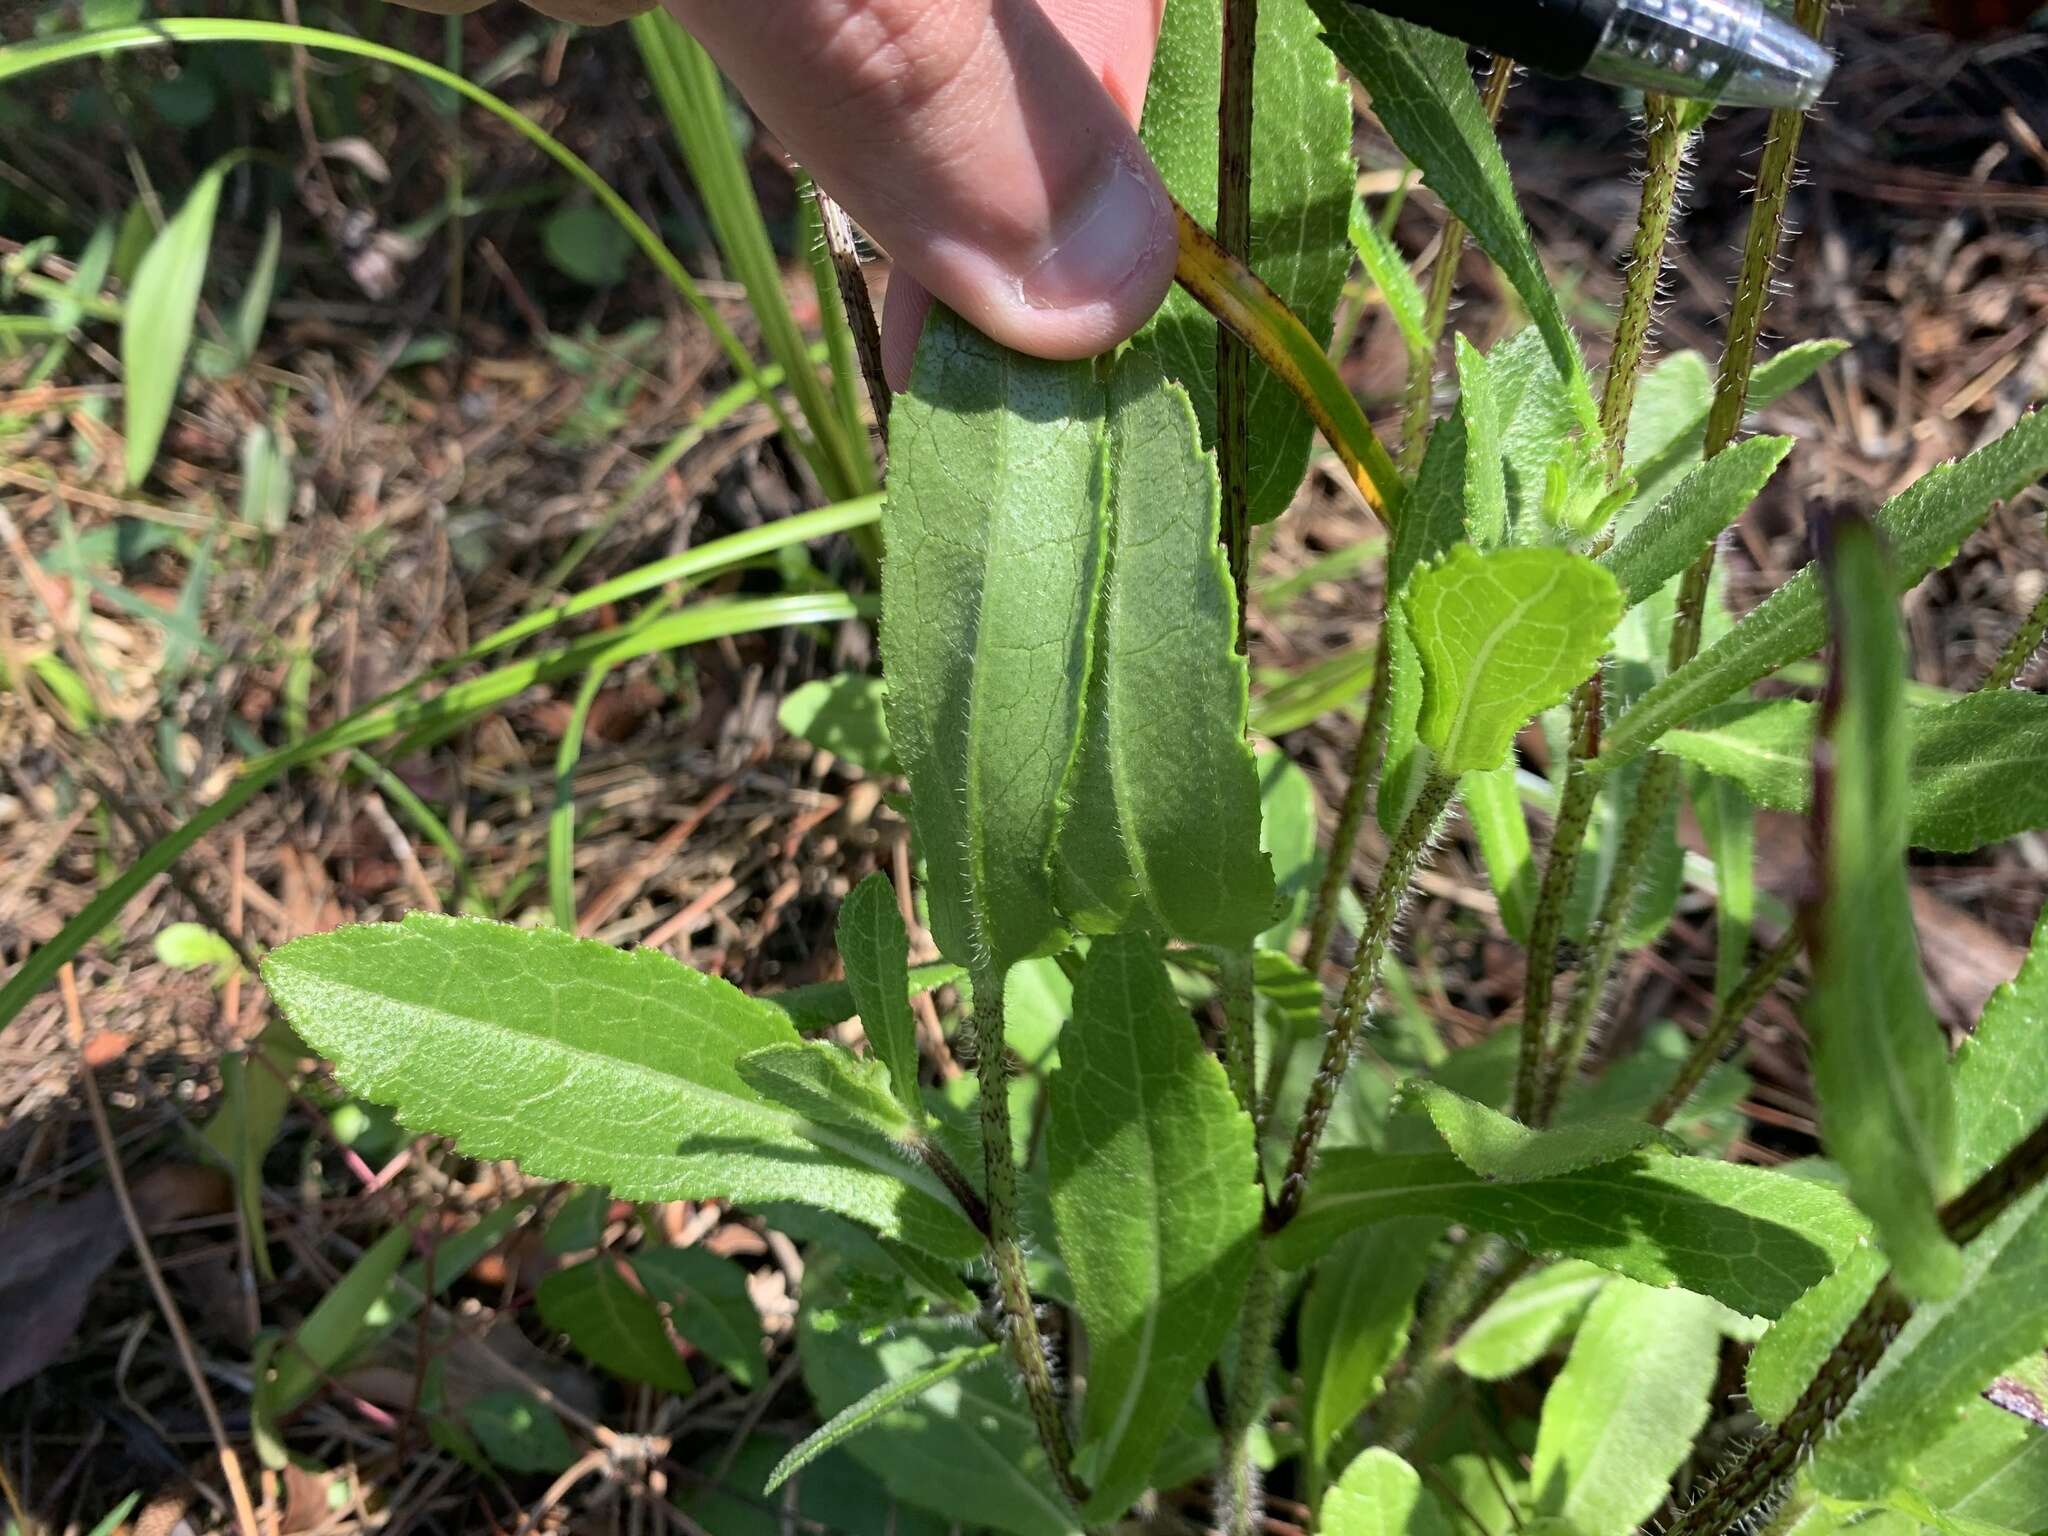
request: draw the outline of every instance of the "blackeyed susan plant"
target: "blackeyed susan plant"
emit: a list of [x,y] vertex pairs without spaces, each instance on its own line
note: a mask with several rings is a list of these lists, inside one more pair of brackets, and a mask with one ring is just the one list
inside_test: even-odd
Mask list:
[[[923,918],[942,959],[913,969],[895,889],[875,875],[848,896],[837,929],[845,983],[756,998],[654,952],[622,952],[560,932],[425,915],[296,940],[263,967],[272,997],[349,1089],[475,1156],[633,1201],[721,1200],[808,1245],[794,1355],[821,1425],[763,1478],[779,1501],[828,1455],[869,1468],[923,1530],[1316,1529],[1338,1536],[1742,1530],[2048,1531],[2048,1444],[1981,1393],[2048,1343],[2048,936],[1953,1054],[1927,1006],[1909,909],[1908,849],[1968,852],[2048,823],[2048,698],[2009,686],[2041,637],[2040,611],[1974,694],[1908,696],[1898,599],[2048,469],[2048,418],[2035,415],[1881,505],[1816,514],[1817,561],[1738,619],[1717,591],[1716,542],[1798,448],[1743,424],[1839,350],[1817,342],[1759,355],[1801,120],[1772,119],[1722,359],[1647,362],[1657,284],[1697,108],[1646,101],[1642,206],[1611,363],[1596,380],[1533,248],[1492,131],[1512,70],[1475,83],[1460,46],[1334,0],[1170,0],[1143,131],[1186,215],[1180,291],[1116,356],[1059,365],[1011,355],[941,311],[889,424],[880,626],[886,729],[861,678],[804,700],[800,724],[908,783]],[[1317,697],[1252,701],[1242,623],[1250,534],[1291,502],[1319,430],[1386,525],[1380,642]],[[595,1360],[675,1392],[692,1385],[667,1327],[749,1385],[765,1377],[733,1266],[631,1238],[540,1286],[541,1317]],[[1522,1009],[1481,1045],[1449,1052],[1404,995],[1402,912],[1438,842],[1471,838],[1527,965]],[[1744,1019],[1797,966],[1825,1156],[1775,1169],[1731,1160]],[[1718,901],[1716,1011],[1700,1039],[1663,1025],[1630,1054],[1590,1051],[1619,957],[1658,940],[1688,879]],[[1357,193],[1342,64],[1450,216],[1425,290]],[[1356,262],[1408,347],[1411,407],[1390,454],[1324,359],[1341,293]],[[1261,739],[1366,693],[1348,790],[1325,839],[1306,778]],[[1771,922],[1753,869],[1758,808],[1809,814],[1816,861],[1807,909]],[[1443,332],[1466,239],[1496,264],[1531,323],[1489,350]],[[951,1053],[973,1070],[941,1086],[911,1002],[945,987]],[[274,1410],[315,1381],[287,1354],[258,1389]],[[1349,879],[1367,814],[1388,851],[1362,892]],[[1550,742],[1548,781],[1521,768],[1516,741],[1534,726]],[[1687,804],[1710,853],[1689,869],[1675,827]]]

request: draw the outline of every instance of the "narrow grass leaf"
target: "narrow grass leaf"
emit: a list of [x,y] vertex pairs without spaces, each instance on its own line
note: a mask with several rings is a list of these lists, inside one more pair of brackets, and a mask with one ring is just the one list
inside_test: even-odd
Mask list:
[[1705,1423],[1720,1354],[1720,1308],[1705,1297],[1620,1280],[1606,1286],[1591,1305],[1564,1366],[1544,1399],[1530,1480],[1538,1512],[1564,1520],[1577,1536],[1627,1536],[1666,1500],[1674,1471],[1692,1454],[1694,1437]]
[[1300,1356],[1303,1379],[1301,1408],[1307,1456],[1320,1464],[1354,1420],[1384,1392],[1386,1373],[1406,1347],[1417,1298],[1445,1223],[1423,1216],[1346,1237],[1313,1271],[1299,1318]]
[[308,1043],[328,1056],[352,1091],[394,1107],[408,1128],[451,1135],[469,1156],[517,1158],[531,1177],[604,1184],[628,1199],[720,1198],[738,1202],[788,1201],[815,1205],[948,1257],[978,1252],[979,1240],[938,1181],[906,1161],[882,1138],[817,1124],[761,1096],[740,1077],[735,1062],[748,1051],[798,1039],[783,1012],[653,950],[626,952],[547,931],[415,913],[400,924],[359,926],[298,940],[271,953],[263,969],[269,990]]
[[1961,1254],[1942,1232],[1937,1210],[1957,1182],[1954,1093],[1943,1035],[1927,999],[1912,914],[1905,857],[1909,767],[1903,744],[1905,655],[1893,579],[1875,533],[1861,520],[1836,524],[1827,556],[1834,639],[1829,703],[1815,769],[1820,897],[1807,922],[1814,983],[1805,1016],[1824,1147],[1846,1172],[1851,1197],[1871,1217],[1904,1288],[1921,1299],[1949,1294],[1962,1268]]
[[1660,1131],[1640,1119],[1593,1118],[1545,1130],[1533,1129],[1436,1081],[1411,1078],[1398,1092],[1393,1107],[1426,1113],[1451,1151],[1473,1172],[1490,1181],[1521,1184],[1623,1159],[1660,1142]]
[[1740,442],[1687,473],[1666,497],[1633,525],[1601,560],[1619,582],[1629,607],[1644,601],[1711,547],[1720,534],[1754,501],[1793,446],[1792,438],[1761,436]]
[[537,1288],[536,1301],[540,1317],[547,1327],[566,1336],[579,1353],[615,1376],[677,1394],[689,1393],[695,1383],[671,1340],[656,1302],[619,1274],[620,1259],[602,1254],[545,1276]]
[[1417,1471],[1392,1450],[1373,1446],[1355,1458],[1324,1497],[1317,1528],[1326,1536],[1454,1536],[1455,1528],[1434,1493],[1424,1488]]
[[1459,1337],[1453,1349],[1453,1362],[1467,1375],[1482,1381],[1499,1381],[1520,1373],[1545,1355],[1563,1335],[1575,1327],[1592,1301],[1611,1278],[1609,1271],[1583,1261],[1568,1260],[1546,1266],[1518,1280],[1478,1316]]
[[1089,365],[1046,363],[1007,352],[940,307],[933,309],[910,388],[891,411],[891,478],[883,520],[888,566],[882,629],[890,735],[912,785],[912,820],[925,858],[933,934],[945,956],[963,966],[1001,970],[1041,948],[1061,929],[1048,862],[1081,732],[1083,697],[1103,562],[1106,401]]
[[254,356],[267,320],[281,252],[282,224],[280,215],[273,210],[266,222],[264,234],[231,324],[238,366],[245,366]]
[[960,1348],[936,1358],[923,1368],[884,1382],[846,1407],[801,1442],[776,1464],[762,1490],[763,1496],[773,1495],[789,1478],[829,1450],[878,1423],[899,1405],[917,1398],[964,1369],[992,1358],[1002,1346],[993,1342]]
[[[381,1300],[408,1253],[412,1231],[403,1225],[391,1229],[370,1246],[273,1352],[269,1373],[259,1372],[251,1416],[270,1426],[313,1393],[356,1344],[370,1323],[372,1309]],[[274,1435],[259,1436],[259,1449],[270,1450],[277,1445]],[[265,1465],[282,1465],[266,1453]]]
[[1153,940],[1133,934],[1096,939],[1075,987],[1074,1018],[1061,1037],[1061,1068],[1052,1081],[1047,1147],[1055,1235],[1089,1341],[1089,1389],[1083,1412],[1079,1471],[1094,1491],[1086,1513],[1094,1520],[1114,1519],[1142,1491],[1172,1421],[1165,1409],[1192,1393],[1223,1343],[1241,1308],[1260,1216],[1252,1124],[1174,992]]
[[1553,548],[1507,548],[1485,554],[1460,544],[1438,564],[1416,574],[1406,604],[1407,622],[1421,660],[1423,696],[1417,734],[1435,752],[1440,770],[1454,774],[1495,769],[1504,762],[1515,734],[1531,719],[1564,698],[1593,671],[1622,612],[1620,594],[1612,576],[1586,558]]
[[1760,1168],[1654,1153],[1525,1184],[1487,1183],[1449,1154],[1387,1156],[1356,1148],[1337,1148],[1325,1155],[1299,1215],[1270,1245],[1277,1261],[1296,1267],[1319,1256],[1344,1233],[1407,1215],[1434,1215],[1500,1234],[1538,1256],[1580,1258],[1653,1286],[1675,1285],[1712,1297],[1746,1315],[1775,1317],[1846,1257],[1869,1228],[1846,1199],[1835,1190]]
[[[1682,725],[1768,674],[1817,650],[1827,637],[1827,621],[1816,571],[1809,566],[1775,591],[1722,637],[1646,693],[1609,729],[1596,765],[1603,772],[1638,756],[1672,728]],[[1909,590],[1930,571],[1950,563],[1960,545],[1998,505],[2048,475],[2048,413],[2030,413],[1997,440],[1965,458],[1934,469],[1879,510],[1874,521],[1886,540],[1894,592]]]
[[177,211],[158,234],[140,261],[123,312],[120,347],[123,376],[123,427],[125,438],[125,482],[138,487],[150,471],[174,406],[193,329],[223,183],[240,155],[229,155],[205,171]]
[[893,883],[879,871],[866,877],[841,906],[835,939],[868,1043],[888,1072],[889,1088],[912,1124],[921,1123],[924,1113],[919,1090],[920,1058],[914,1020],[909,1006],[908,937]]
[[[1355,181],[1350,98],[1301,0],[1275,0],[1258,8],[1253,73],[1250,267],[1281,297],[1320,347],[1330,342],[1336,303],[1351,262],[1347,231]],[[1142,117],[1141,136],[1169,190],[1204,229],[1216,224],[1222,45],[1221,0],[1172,0],[1165,7]],[[1252,521],[1265,523],[1285,509],[1302,481],[1314,432],[1308,417],[1280,377],[1254,368],[1247,398],[1247,491]],[[1217,322],[1178,286],[1134,342],[1188,391],[1205,445],[1214,443]]]

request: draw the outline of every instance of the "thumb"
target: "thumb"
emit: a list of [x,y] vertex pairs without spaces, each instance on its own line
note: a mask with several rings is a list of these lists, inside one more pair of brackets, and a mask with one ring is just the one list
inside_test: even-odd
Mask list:
[[1131,127],[1149,71],[1161,0],[1055,0],[1058,25],[1035,0],[776,0],[757,6],[726,0],[666,0],[671,10],[706,46],[769,126],[909,276],[996,341],[1049,359],[1091,356],[1126,338],[1154,312],[1172,281],[1175,238],[1168,197]]

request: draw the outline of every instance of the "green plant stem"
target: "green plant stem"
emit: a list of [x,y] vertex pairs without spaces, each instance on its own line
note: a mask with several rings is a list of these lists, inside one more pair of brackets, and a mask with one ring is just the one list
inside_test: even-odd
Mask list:
[[[1782,1423],[1753,1441],[1740,1461],[1712,1482],[1700,1498],[1664,1531],[1664,1536],[1715,1536],[1746,1527],[1752,1516],[1790,1477],[1844,1409],[1909,1318],[1911,1308],[1887,1277],[1883,1280]],[[2042,1124],[1941,1210],[1944,1233],[1957,1244],[1967,1244],[2048,1175],[2048,1122]]]
[[[1223,250],[1240,262],[1250,262],[1253,80],[1258,0],[1223,0],[1216,240]],[[1247,404],[1250,385],[1251,349],[1227,326],[1217,326],[1217,430],[1215,442],[1221,493],[1221,532],[1240,614],[1236,643],[1241,654],[1247,649],[1250,542]]]
[[1260,1488],[1251,1452],[1250,1431],[1265,1413],[1267,1364],[1271,1351],[1279,1296],[1278,1273],[1263,1243],[1256,1248],[1240,1315],[1238,1350],[1228,1389],[1221,1439],[1221,1526],[1226,1536],[1252,1536],[1260,1527]]
[[1298,1211],[1324,1130],[1349,1063],[1391,936],[1408,896],[1412,880],[1432,842],[1438,822],[1456,791],[1456,777],[1433,771],[1394,840],[1368,905],[1358,950],[1326,1036],[1319,1067],[1293,1139],[1289,1161],[1276,1204],[1268,1209],[1266,1226],[1269,1233],[1282,1229]]
[[[1420,464],[1430,422],[1430,404],[1434,391],[1438,346],[1446,325],[1468,232],[1463,221],[1452,216],[1443,227],[1437,258],[1432,266],[1424,322],[1427,345],[1417,357],[1409,375],[1403,404],[1400,467],[1411,476]],[[1517,65],[1511,58],[1496,56],[1487,78],[1482,100],[1490,123],[1498,124]]]
[[1088,1490],[1073,1474],[1071,1443],[1060,1398],[1040,1332],[1020,1237],[1010,1111],[1002,974],[983,971],[975,974],[973,1014],[985,1176],[989,1258],[994,1269],[1008,1344],[1040,1440],[1061,1491],[1078,1509],[1087,1502]]
[[1312,910],[1304,962],[1312,975],[1319,975],[1329,947],[1373,783],[1379,769],[1391,690],[1389,675],[1391,649],[1384,628],[1376,649],[1371,695],[1350,764],[1345,795]]
[[1599,414],[1605,440],[1607,478],[1610,488],[1621,480],[1627,432],[1642,365],[1654,325],[1657,290],[1661,283],[1670,230],[1678,200],[1679,185],[1691,133],[1683,106],[1670,97],[1651,95],[1645,101],[1646,135],[1645,164],[1638,218],[1629,256],[1630,266]]
[[1406,1352],[1410,1370],[1387,1398],[1377,1417],[1378,1440],[1399,1454],[1408,1455],[1422,1432],[1431,1402],[1435,1400],[1448,1366],[1448,1349],[1462,1322],[1492,1290],[1506,1246],[1498,1237],[1471,1233],[1452,1252],[1439,1282],[1421,1309]]
[[2006,644],[1981,685],[1984,690],[2001,690],[2013,686],[2028,663],[2041,649],[2044,637],[2048,635],[2048,592],[2044,592]]
[[1647,1116],[1652,1124],[1662,1127],[1678,1114],[1710,1070],[1729,1050],[1747,1017],[1790,968],[1803,947],[1797,924],[1792,924],[1775,944],[1761,954],[1717,1007],[1706,1033],[1696,1042],[1673,1082]]

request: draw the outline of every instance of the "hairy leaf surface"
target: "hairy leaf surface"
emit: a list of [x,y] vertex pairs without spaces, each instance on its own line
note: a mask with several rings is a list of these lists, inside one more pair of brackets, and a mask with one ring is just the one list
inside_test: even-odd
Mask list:
[[1079,1471],[1092,1488],[1090,1519],[1113,1519],[1141,1492],[1172,1421],[1163,1408],[1189,1396],[1223,1343],[1241,1307],[1260,1215],[1252,1126],[1171,985],[1153,942],[1140,935],[1096,939],[1075,988],[1074,1018],[1061,1039],[1062,1064],[1052,1083],[1047,1145],[1056,1238],[1089,1339],[1089,1374]]
[[546,929],[526,930],[475,920],[413,914],[398,924],[366,925],[301,939],[270,953],[263,970],[269,989],[303,1038],[332,1060],[350,1090],[393,1107],[408,1129],[451,1135],[469,1157],[517,1159],[530,1177],[603,1184],[629,1199],[721,1198],[744,1204],[783,1200],[819,1206],[942,1255],[967,1258],[980,1251],[980,1240],[937,1181],[879,1138],[819,1125],[762,1097],[741,1078],[735,1063],[747,1051],[797,1041],[782,1012],[652,950],[625,952]]
[[2038,920],[2032,943],[2016,978],[1993,992],[1971,1037],[1962,1044],[1955,1061],[1959,1164],[1962,1178],[1974,1179],[1992,1167],[2048,1117],[2048,913]]
[[914,1020],[909,1006],[908,937],[893,883],[878,870],[864,879],[848,896],[838,915],[836,943],[868,1043],[888,1071],[890,1090],[913,1122],[922,1122],[923,1109],[919,1091],[920,1058]]
[[764,1097],[818,1124],[871,1133],[893,1141],[911,1134],[918,1122],[890,1092],[886,1070],[876,1057],[857,1057],[834,1041],[808,1040],[760,1047],[737,1058],[739,1077]]
[[1490,1181],[1522,1184],[1625,1158],[1660,1141],[1659,1131],[1641,1119],[1595,1118],[1539,1131],[1439,1083],[1415,1078],[1401,1086],[1396,1105],[1426,1112],[1447,1146],[1471,1171]]
[[1693,563],[1755,499],[1794,445],[1792,438],[1763,436],[1744,440],[1690,471],[1664,499],[1625,533],[1601,561],[1615,576],[1630,607],[1640,603]]
[[1521,1372],[1541,1358],[1564,1333],[1573,1327],[1611,1276],[1608,1270],[1577,1259],[1551,1264],[1516,1281],[1463,1331],[1453,1349],[1453,1362],[1470,1377],[1486,1381],[1502,1380]]
[[1326,1536],[1453,1536],[1455,1529],[1435,1495],[1424,1488],[1416,1470],[1390,1449],[1374,1446],[1356,1457],[1325,1496],[1318,1528]]

